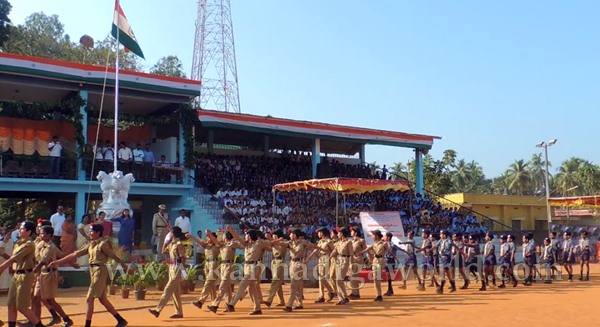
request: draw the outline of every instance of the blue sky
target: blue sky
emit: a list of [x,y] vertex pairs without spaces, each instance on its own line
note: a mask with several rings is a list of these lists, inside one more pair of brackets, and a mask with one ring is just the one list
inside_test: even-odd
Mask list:
[[[592,141],[600,116],[600,45],[598,41],[600,2],[590,0],[568,1],[471,1],[327,0],[232,0],[232,9],[242,112],[254,114],[442,136],[430,154],[440,158],[444,149],[455,149],[462,158],[479,161],[488,177],[498,176],[516,159],[529,159],[536,150],[535,143],[558,137],[558,143],[549,149],[550,161],[555,165],[572,156],[578,156],[600,164],[600,155]],[[174,54],[182,60],[189,76],[192,60],[196,10],[196,0],[121,0],[122,6],[147,58],[146,66],[150,67],[161,57]],[[85,34],[101,40],[110,32],[114,1],[110,0],[9,0],[14,7],[10,18],[19,25],[30,13],[39,11],[58,15],[73,39]],[[410,149],[373,146],[367,148],[367,160],[389,165],[396,161],[406,162],[414,155]]]

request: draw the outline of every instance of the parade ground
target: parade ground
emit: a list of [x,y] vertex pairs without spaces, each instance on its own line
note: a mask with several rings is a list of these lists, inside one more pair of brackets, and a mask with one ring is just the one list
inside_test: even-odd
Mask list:
[[[596,299],[600,297],[600,265],[593,264],[590,281],[561,281],[546,285],[539,281],[529,288],[521,285],[515,288],[509,287],[502,289],[491,287],[487,292],[479,292],[477,284],[471,284],[470,289],[439,295],[435,294],[435,289],[429,288],[424,292],[415,290],[416,282],[409,282],[407,290],[398,289],[399,281],[394,287],[395,295],[385,298],[383,303],[373,302],[374,290],[371,284],[366,284],[361,291],[362,300],[352,300],[349,305],[337,306],[332,303],[313,304],[318,295],[316,289],[306,287],[304,309],[286,313],[274,305],[270,308],[263,306],[263,316],[249,316],[251,301],[249,297],[237,304],[235,313],[221,313],[225,306],[221,305],[216,315],[204,309],[200,310],[190,304],[199,293],[201,288],[197,287],[195,292],[183,296],[185,319],[168,319],[175,312],[172,303],[166,307],[158,319],[149,314],[147,308],[155,308],[161,293],[155,290],[149,290],[145,301],[136,301],[131,293],[130,299],[122,299],[119,293],[109,298],[131,326],[256,326],[300,326],[305,327],[332,326],[380,326],[401,324],[405,326],[435,326],[444,325],[451,321],[464,326],[496,326],[507,324],[514,326],[589,326],[597,324],[596,309]],[[75,326],[82,326],[85,319],[85,288],[59,289],[59,301],[75,322]],[[94,315],[93,326],[115,326],[115,319],[96,301],[96,309],[98,313]],[[6,294],[0,296],[1,318],[6,322]],[[49,314],[44,308],[42,322],[49,322]],[[262,284],[263,294],[267,294],[269,284]],[[284,289],[287,298],[289,284],[285,284]]]

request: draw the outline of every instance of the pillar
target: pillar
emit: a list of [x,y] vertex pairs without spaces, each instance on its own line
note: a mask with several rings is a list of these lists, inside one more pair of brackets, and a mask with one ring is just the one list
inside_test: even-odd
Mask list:
[[86,193],[84,192],[78,192],[76,193],[75,204],[75,224],[77,225],[81,222],[81,218],[86,212]]
[[361,144],[359,150],[359,157],[361,165],[364,165],[366,161],[365,148],[366,148],[365,144]]
[[[79,111],[81,116],[82,132],[84,140],[84,144],[88,144],[87,132],[88,128],[88,116],[87,114],[86,105],[81,105]],[[78,174],[77,176],[78,180],[87,180],[86,172],[84,168],[84,161],[83,163],[84,158],[80,155],[77,160],[77,168]],[[88,97],[88,90],[79,90],[79,97],[87,103]],[[91,160],[95,157],[95,153],[92,153]]]
[[208,133],[207,148],[207,152],[212,154],[214,150],[214,130],[209,130]]
[[320,162],[320,139],[317,138],[313,140],[312,151],[312,174],[313,178],[317,178],[317,167]]
[[264,156],[267,157],[269,153],[270,147],[270,139],[269,135],[264,135],[263,138],[263,148]]
[[178,156],[177,158],[180,164],[180,165],[183,169],[183,179],[182,183],[185,184],[190,184],[191,182],[191,178],[186,178],[191,175],[190,174],[190,169],[188,169],[185,165],[185,145],[184,128],[182,123],[180,122],[179,126],[178,145]]
[[415,153],[416,185],[416,192],[421,194],[423,195],[424,188],[423,167],[422,156],[423,154],[421,149],[417,148],[415,149]]

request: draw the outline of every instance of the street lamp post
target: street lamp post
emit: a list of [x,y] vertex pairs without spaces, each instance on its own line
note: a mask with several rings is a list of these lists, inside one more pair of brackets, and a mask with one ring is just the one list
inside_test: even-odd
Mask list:
[[545,161],[545,180],[546,202],[547,216],[548,230],[549,235],[551,231],[552,216],[550,204],[549,200],[550,196],[549,179],[549,170],[548,151],[548,147],[557,143],[557,139],[553,139],[548,142],[540,142],[535,146],[539,148],[544,148]]

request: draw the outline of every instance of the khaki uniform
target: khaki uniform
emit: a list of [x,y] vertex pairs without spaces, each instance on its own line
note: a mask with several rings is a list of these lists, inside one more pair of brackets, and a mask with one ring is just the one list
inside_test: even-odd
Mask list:
[[[258,261],[259,263],[256,268],[257,282],[255,285],[255,291],[258,296],[258,297],[262,303],[263,298],[262,291],[260,287],[260,286],[262,279],[263,271],[264,267],[263,260],[265,251],[269,249],[267,244],[261,251]],[[257,242],[265,242],[264,240],[260,240]]]
[[205,280],[203,288],[201,292],[200,296],[197,301],[204,302],[210,297],[212,301],[216,299],[216,291],[215,289],[218,277],[217,272],[218,274],[219,265],[218,258],[220,250],[219,246],[215,244],[211,244],[204,242],[200,245],[205,248],[205,268],[204,266],[205,274]]
[[329,293],[327,294],[334,293],[334,289],[330,277],[331,263],[330,254],[334,248],[334,243],[329,239],[322,239],[317,242],[316,246],[327,251],[328,252],[323,252],[319,251],[318,268],[319,295],[320,300],[325,298],[325,289]]
[[378,297],[382,296],[382,289],[381,285],[382,279],[382,273],[385,268],[386,263],[385,259],[386,249],[386,241],[380,240],[372,245],[371,248],[375,254],[372,263],[372,269],[374,277],[374,285],[376,290],[376,294]]
[[242,297],[247,288],[253,303],[253,311],[257,311],[261,310],[260,301],[261,301],[256,292],[256,283],[258,283],[257,268],[259,258],[260,259],[263,252],[268,245],[264,242],[259,240],[252,242],[245,242],[245,254],[244,275],[242,281],[240,282],[238,290],[230,305],[234,306]]
[[336,255],[336,280],[338,296],[339,301],[344,301],[348,296],[345,285],[344,280],[348,272],[350,264],[350,260],[353,255],[353,248],[350,240],[346,239],[347,240],[340,240],[336,243],[334,252]]
[[[42,300],[55,299],[57,293],[59,281],[59,275],[56,268],[44,268],[36,279],[35,296],[40,296]],[[45,265],[62,257],[62,253],[52,241],[47,243],[42,241],[36,245],[36,261]]]
[[[338,293],[337,282],[337,260],[336,256],[330,256],[330,261],[329,274],[330,282],[334,291],[334,293]],[[333,248],[335,249],[336,245],[341,241],[338,239],[333,239],[331,240]]]
[[107,265],[108,259],[116,257],[109,240],[99,238],[99,239],[91,241],[85,246],[75,252],[77,257],[80,257],[84,255],[89,255],[90,273],[90,286],[87,294],[87,298],[101,298],[106,296],[106,288],[109,277]]
[[152,227],[153,233],[156,237],[157,247],[157,252],[159,255],[161,254],[163,245],[166,237],[169,231],[168,228],[170,220],[169,215],[166,213],[162,215],[159,213],[155,213],[153,217]]
[[232,301],[232,288],[233,274],[236,268],[235,263],[236,250],[244,247],[237,242],[233,241],[229,241],[229,242],[221,244],[220,249],[221,262],[220,267],[220,282],[216,297],[212,305],[217,307],[225,296],[227,304]]
[[278,297],[280,304],[286,304],[283,295],[283,289],[282,287],[284,278],[285,268],[285,260],[289,246],[289,242],[279,242],[273,244],[272,247],[273,258],[271,262],[272,279],[268,297],[266,301],[271,304],[276,294]]
[[[350,268],[351,276],[350,289],[351,287],[351,294],[356,296],[360,296],[360,286],[359,276],[362,269],[364,265],[364,259],[363,255],[359,255],[357,259],[356,255],[352,257],[352,267]],[[361,238],[356,238],[351,241],[354,253],[357,254],[361,252],[367,248],[365,241]]]
[[181,267],[185,260],[185,252],[186,254],[185,246],[182,245],[181,241],[173,241],[167,248],[170,257],[173,263],[169,267],[169,279],[157,306],[156,310],[161,312],[168,302],[169,298],[172,298],[177,314],[183,316],[181,301],[181,292],[180,285],[182,280]]
[[29,308],[31,304],[31,291],[35,281],[35,276],[32,271],[35,265],[35,246],[33,241],[29,240],[19,240],[15,245],[12,257],[10,258],[14,261],[13,265],[15,272],[12,278],[12,282],[9,287],[7,306],[13,306],[20,310]]
[[294,241],[290,243],[290,253],[291,259],[289,271],[291,283],[290,290],[290,295],[287,304],[288,307],[293,306],[295,301],[297,301],[299,306],[303,306],[303,280],[305,273],[305,269],[304,261],[306,257],[307,246],[307,242],[303,240],[298,241]]

